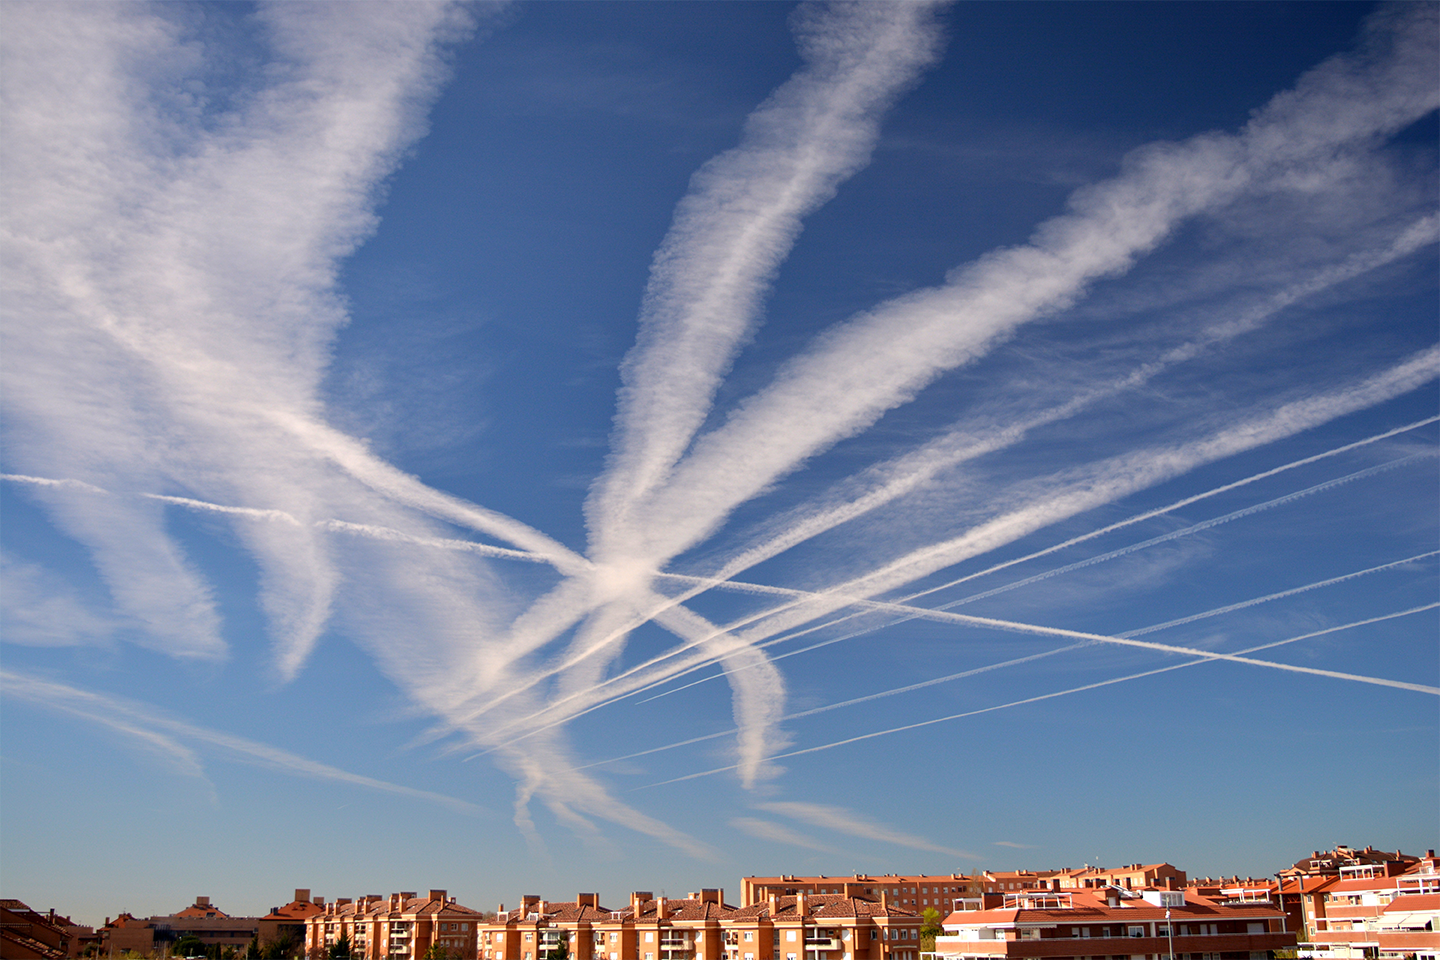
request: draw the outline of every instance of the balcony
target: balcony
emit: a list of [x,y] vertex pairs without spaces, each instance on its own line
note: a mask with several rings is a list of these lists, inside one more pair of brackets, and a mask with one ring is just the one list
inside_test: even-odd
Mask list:
[[[990,940],[972,940],[955,937],[938,937],[935,946],[936,957],[993,957],[1054,958],[1084,955],[1106,955],[1115,953],[1169,955],[1171,941],[1164,937],[1073,938],[1069,937],[1043,937],[1038,939]],[[1266,951],[1294,948],[1297,939],[1293,933],[1267,933],[1263,934],[1222,934],[1207,936],[1176,936],[1173,941],[1174,953],[1212,953]]]
[[1366,905],[1360,904],[1326,904],[1323,919],[1327,920],[1336,919],[1372,919],[1378,917],[1385,908],[1385,905],[1375,904]]

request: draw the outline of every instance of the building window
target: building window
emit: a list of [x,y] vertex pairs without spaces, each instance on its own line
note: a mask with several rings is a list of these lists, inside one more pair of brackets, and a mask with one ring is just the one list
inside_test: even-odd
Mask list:
[[744,940],[747,942],[753,942],[754,938],[754,931],[744,931]]
[[1128,927],[1128,936],[1132,938],[1141,938],[1145,936],[1145,927],[1138,925],[1132,925]]

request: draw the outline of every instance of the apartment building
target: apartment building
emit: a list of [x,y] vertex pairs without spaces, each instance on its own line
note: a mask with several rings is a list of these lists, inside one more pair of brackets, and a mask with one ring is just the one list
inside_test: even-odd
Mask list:
[[52,909],[48,915],[34,910],[18,899],[0,899],[0,957],[4,960],[62,960],[71,954],[72,936],[68,930],[73,926],[67,918],[56,917]]
[[1146,889],[1181,889],[1187,885],[1187,874],[1167,862],[1150,864],[1132,864],[1117,868],[1091,867],[1074,870],[1068,868],[1056,872],[1049,877],[1051,889],[1065,890],[1106,888],[1112,886],[1135,890]]
[[936,939],[936,960],[997,960],[1005,957],[1037,960],[1273,960],[1276,951],[1295,947],[1296,934],[1283,930],[1283,913],[1266,903],[1220,904],[1187,890],[1132,890],[1116,887],[1067,891],[1027,891],[1006,895],[1000,907],[953,913],[943,921],[944,934]]
[[600,906],[595,894],[581,894],[574,903],[549,901],[527,895],[518,909],[499,912],[495,921],[481,925],[479,960],[544,960],[564,941],[571,960],[918,960],[920,915],[887,903],[888,894],[876,901],[837,894],[768,895],[756,903],[738,908],[724,904],[723,891],[712,887],[682,898],[657,898],[647,891],[632,893],[628,906],[613,910]]
[[938,875],[876,875],[856,874],[844,877],[808,876],[744,877],[741,881],[741,907],[750,906],[772,895],[787,896],[823,894],[865,898],[878,901],[883,895],[891,905],[920,913],[929,908],[936,908],[942,916],[957,908],[957,902],[977,897],[1003,881],[991,879],[1002,875],[969,876],[962,874]]
[[94,936],[103,955],[112,956],[134,951],[147,956],[163,952],[170,945],[182,938],[193,936],[206,945],[243,951],[256,937],[262,945],[287,939],[299,945],[306,939],[305,919],[324,910],[322,897],[311,898],[309,889],[296,889],[294,901],[284,906],[276,907],[263,917],[233,917],[211,902],[209,896],[197,896],[194,903],[173,914],[138,918],[128,913],[122,913],[113,919],[107,917],[104,925]]
[[1416,960],[1436,960],[1440,955],[1440,869],[1433,851],[1427,851],[1426,856],[1409,863],[1390,860],[1341,866],[1337,876],[1329,879],[1319,892],[1310,927],[1306,931],[1305,956],[1343,960],[1376,960],[1380,958],[1412,958]]
[[310,889],[296,888],[291,903],[274,907],[264,916],[258,919],[258,940],[263,944],[287,940],[297,943],[303,943],[305,939],[305,921],[324,910],[324,897],[312,897]]
[[423,897],[414,892],[393,893],[386,897],[367,895],[357,899],[339,898],[305,919],[305,950],[308,957],[327,956],[332,947],[343,938],[349,942],[351,956],[357,960],[420,960],[436,948],[436,952],[452,960],[474,960],[477,955],[477,932],[483,917],[480,912],[460,905],[442,889],[432,889]]
[[774,877],[746,877],[741,880],[741,904],[746,907],[770,895],[829,894],[876,899],[885,894],[891,904],[922,914],[926,909],[935,908],[944,916],[955,910],[976,907],[987,893],[999,895],[1037,889],[1060,890],[1117,886],[1132,890],[1153,887],[1180,888],[1186,884],[1187,874],[1168,863],[1136,864],[1114,869],[1090,866],[1044,871],[985,871],[972,875],[955,873],[948,875],[856,875],[840,877],[783,875]]

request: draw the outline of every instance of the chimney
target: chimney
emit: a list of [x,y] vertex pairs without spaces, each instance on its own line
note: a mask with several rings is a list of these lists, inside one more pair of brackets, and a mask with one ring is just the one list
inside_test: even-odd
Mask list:
[[598,908],[599,904],[598,897],[598,893],[577,893],[576,903],[577,907],[581,907],[588,906],[594,908]]
[[662,921],[668,919],[666,898],[662,896],[657,900],[656,911],[656,921]]
[[311,892],[309,889],[301,888],[296,888],[294,892],[294,902],[309,902]]
[[506,915],[506,910],[503,902],[498,904],[496,912],[497,916],[497,921],[504,922],[502,918]]
[[428,892],[428,899],[433,902],[434,901],[445,902],[447,890],[441,889],[430,889]]
[[796,897],[796,912],[797,916],[802,918],[807,915],[806,908],[806,898],[804,890],[798,890]]
[[771,893],[768,898],[768,905],[769,915],[772,920],[777,916],[779,908],[778,907],[778,897],[773,893]]

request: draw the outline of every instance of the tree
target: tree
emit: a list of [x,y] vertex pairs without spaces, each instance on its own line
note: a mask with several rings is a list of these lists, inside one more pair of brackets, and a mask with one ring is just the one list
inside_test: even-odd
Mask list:
[[440,943],[436,942],[431,944],[430,946],[422,956],[422,960],[449,960],[449,953]]
[[555,947],[548,952],[544,960],[569,960],[569,931],[562,931]]
[[328,955],[330,960],[351,960],[351,943],[348,937],[348,933],[342,932],[339,938],[330,946]]
[[935,948],[935,940],[943,931],[940,913],[936,908],[928,907],[922,911],[923,923],[920,932],[921,947],[920,952],[933,952]]
[[192,935],[186,935],[175,941],[171,949],[172,956],[184,958],[189,957],[202,957],[206,955],[206,946],[198,936]]
[[285,931],[277,939],[266,944],[261,949],[262,960],[291,960],[304,945],[297,943],[290,931]]

